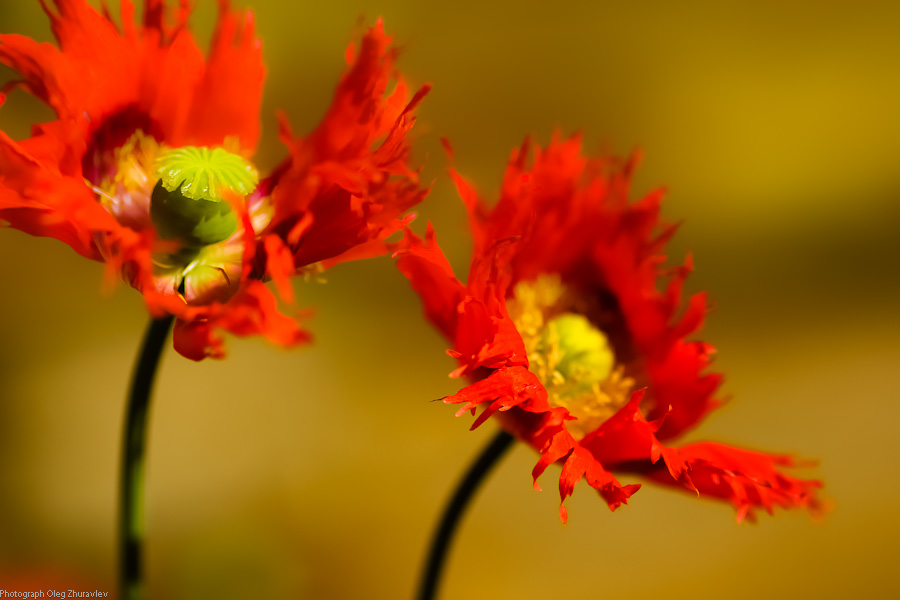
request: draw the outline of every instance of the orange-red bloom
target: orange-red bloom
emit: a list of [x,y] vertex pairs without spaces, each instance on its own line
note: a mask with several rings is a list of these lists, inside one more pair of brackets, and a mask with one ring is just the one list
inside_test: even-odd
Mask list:
[[[0,36],[0,60],[22,76],[0,93],[0,104],[11,89],[19,86],[51,106],[58,119],[34,127],[32,137],[18,142],[0,131],[0,222],[33,235],[55,237],[90,259],[105,261],[115,278],[122,276],[142,292],[151,313],[176,315],[175,348],[192,360],[224,355],[219,329],[238,335],[261,334],[278,344],[293,345],[309,339],[296,322],[278,312],[276,299],[263,283],[272,278],[285,300],[292,301],[289,276],[388,251],[384,239],[409,221],[401,215],[425,196],[409,163],[406,134],[415,121],[411,111],[429,88],[425,86],[412,96],[392,68],[396,53],[379,22],[364,35],[358,52],[347,49],[348,69],[321,124],[308,136],[294,136],[282,116],[281,137],[290,154],[268,177],[259,181],[250,161],[259,137],[259,111],[264,68],[251,12],[231,10],[226,0],[222,0],[211,49],[205,59],[186,26],[191,8],[182,0],[171,23],[163,0],[147,0],[140,24],[135,23],[131,1],[121,0],[122,26],[81,0],[54,0],[56,13],[45,6],[59,47],[11,34]],[[177,196],[180,205],[159,208]]]
[[496,208],[490,209],[455,171],[451,173],[467,208],[474,237],[474,254],[466,286],[456,279],[429,226],[425,241],[408,232],[397,264],[422,299],[427,317],[454,343],[449,353],[460,365],[450,376],[467,376],[474,382],[443,402],[462,406],[457,415],[483,407],[472,428],[491,418],[541,453],[533,474],[535,481],[551,463],[563,462],[559,482],[561,519],[566,520],[564,502],[583,476],[614,510],[641,487],[620,484],[613,472],[640,473],[662,483],[681,486],[699,494],[730,500],[738,510],[738,520],[753,516],[753,507],[818,507],[814,492],[820,483],[788,477],[779,468],[794,463],[789,456],[765,454],[714,443],[694,443],[675,448],[664,443],[693,427],[721,403],[713,397],[722,376],[705,372],[713,348],[705,343],[685,340],[702,325],[706,309],[705,294],[694,295],[681,310],[681,288],[692,263],[669,270],[662,269],[662,249],[676,228],[659,223],[660,191],[629,204],[627,188],[635,162],[582,158],[580,138],[556,139],[545,150],[535,146],[533,165],[527,166],[528,141],[511,155]]

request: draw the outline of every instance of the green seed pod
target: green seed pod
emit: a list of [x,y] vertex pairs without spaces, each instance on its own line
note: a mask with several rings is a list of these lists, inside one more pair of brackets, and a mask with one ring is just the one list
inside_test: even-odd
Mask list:
[[258,174],[252,165],[240,156],[219,148],[195,147],[187,146],[166,151],[158,157],[156,165],[157,174],[160,178],[153,191],[151,199],[151,217],[160,238],[168,240],[180,240],[186,249],[199,248],[227,240],[237,229],[237,219],[230,205],[224,198],[227,192],[243,197],[251,193],[258,183]]
[[167,191],[160,180],[154,188],[151,199],[151,218],[159,238],[167,240],[178,240],[188,247],[198,248],[226,240],[237,230],[237,219],[229,203],[224,201],[214,201],[202,199],[195,200],[185,197],[177,186],[174,191]]

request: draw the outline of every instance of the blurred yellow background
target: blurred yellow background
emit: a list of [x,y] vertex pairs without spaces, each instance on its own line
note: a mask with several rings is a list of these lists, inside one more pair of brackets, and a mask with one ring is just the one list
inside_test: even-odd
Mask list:
[[[404,51],[399,67],[412,84],[434,83],[416,125],[416,153],[434,190],[418,211],[418,231],[431,219],[458,273],[464,276],[469,254],[464,211],[446,177],[440,135],[453,141],[459,169],[489,195],[495,195],[509,151],[528,133],[545,144],[554,130],[584,132],[588,150],[620,153],[644,149],[634,193],[667,186],[666,219],[685,222],[669,251],[673,263],[692,251],[696,266],[688,291],[708,290],[715,306],[702,337],[720,350],[715,367],[727,374],[723,392],[735,398],[690,436],[821,459],[820,466],[797,473],[822,478],[835,508],[822,523],[789,511],[737,526],[730,506],[647,485],[615,514],[585,485],[569,501],[569,526],[559,524],[554,468],[544,476],[542,494],[530,489],[534,452],[517,446],[474,503],[453,547],[441,598],[670,598],[713,599],[891,597],[900,594],[896,569],[900,399],[897,241],[900,237],[900,6],[892,2],[817,1],[512,3],[364,1],[312,3],[234,1],[254,8],[268,66],[259,165],[268,169],[280,159],[273,112],[284,108],[297,132],[312,129],[327,107],[356,25],[381,17]],[[456,391],[445,343],[423,320],[419,303],[388,257],[334,268],[324,285],[296,283],[302,306],[315,308],[313,346],[285,352],[257,339],[230,339],[228,359],[193,364],[167,349],[156,388],[149,453],[149,581],[152,598],[394,599],[411,597],[427,542],[444,501],[464,468],[493,434],[490,426],[468,433],[469,419],[432,400]],[[147,317],[139,295],[123,285],[112,295],[101,295],[102,266],[82,259],[62,243],[3,229],[0,245],[0,573],[33,568],[70,572],[113,594],[115,503],[124,392]],[[0,3],[0,30],[52,39],[37,2]],[[51,113],[18,91],[0,111],[0,128],[19,138]],[[193,23],[202,41],[210,39],[215,3],[199,0]]]

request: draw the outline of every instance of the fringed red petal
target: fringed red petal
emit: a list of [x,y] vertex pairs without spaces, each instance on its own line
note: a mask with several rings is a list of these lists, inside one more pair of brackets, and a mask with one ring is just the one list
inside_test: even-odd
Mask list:
[[241,337],[261,335],[279,346],[288,347],[311,342],[311,336],[299,326],[295,320],[278,312],[276,299],[265,285],[257,281],[250,281],[237,295],[224,304],[216,304],[202,307],[170,306],[172,314],[180,315],[175,328],[174,343],[176,351],[193,360],[224,357],[224,341],[217,331],[222,330]]
[[251,153],[256,147],[260,130],[260,109],[265,70],[262,58],[262,43],[256,34],[253,13],[249,11],[234,12],[230,9],[228,0],[219,0],[219,14],[210,51],[194,95],[189,117],[190,133],[198,144],[208,145],[221,144],[227,135],[239,139],[241,149]]
[[278,236],[269,235],[264,238],[264,245],[266,252],[266,271],[272,278],[282,298],[289,303],[294,303],[294,294],[290,278],[294,273],[293,258],[288,248]]
[[585,449],[576,444],[563,465],[559,481],[559,488],[561,501],[560,508],[560,517],[564,524],[567,519],[567,511],[563,503],[567,497],[571,496],[578,481],[584,476],[589,485],[597,490],[607,503],[610,509],[614,510],[623,504],[627,504],[628,498],[640,488],[640,484],[634,484],[623,486],[618,482],[612,474]]
[[656,435],[670,414],[655,421],[646,420],[640,410],[640,395],[636,393],[632,400],[599,428],[581,441],[580,445],[590,453],[596,461],[611,469],[645,474],[657,481],[672,485],[679,485],[696,494],[729,500],[736,506],[739,522],[746,516],[753,518],[753,507],[761,507],[770,513],[775,505],[786,508],[803,507],[816,511],[821,507],[813,492],[822,485],[818,482],[793,478],[781,472],[778,467],[791,467],[795,463],[790,457],[750,451],[715,443],[697,443],[678,448],[666,447]]
[[796,466],[794,459],[786,455],[776,455],[747,450],[708,442],[691,444],[678,448],[667,449],[663,456],[669,469],[655,469],[648,473],[654,480],[671,485],[686,485],[684,480],[690,480],[692,488],[701,496],[710,496],[730,501],[736,507],[738,523],[744,519],[755,520],[754,508],[762,508],[771,515],[774,507],[788,508],[803,507],[817,514],[824,510],[823,504],[816,498],[815,491],[823,485],[819,481],[794,478],[784,474],[780,468]]
[[121,227],[94,199],[92,194],[81,182],[77,182],[42,164],[21,145],[14,143],[4,132],[0,133],[0,220],[31,235],[53,237],[69,245],[83,256],[97,260],[101,257],[94,243],[94,231],[116,231]]
[[[517,407],[528,412],[544,413],[552,409],[547,401],[547,394],[537,378],[526,368],[518,366],[495,369],[489,376],[474,383],[442,401],[448,404],[464,404],[457,412],[457,417],[469,411],[473,412],[480,404],[489,403],[485,411],[492,413],[498,410],[507,410]],[[473,425],[473,429],[481,424],[482,420]]]
[[[294,136],[285,118],[281,118],[281,136],[291,155],[263,185],[270,188],[276,211],[269,229],[281,236],[292,250],[297,269],[320,261],[326,268],[345,261],[391,252],[397,248],[383,241],[410,222],[402,214],[423,199],[429,190],[418,187],[417,172],[409,166],[409,144],[407,135],[415,120],[413,111],[431,87],[422,86],[410,100],[404,82],[396,77],[393,68],[396,53],[380,21],[364,35],[358,54],[353,57],[351,66],[340,82],[331,105],[319,126],[309,136]],[[291,235],[296,223],[311,216],[315,224],[300,237]],[[396,78],[393,92],[387,93],[389,85]]]
[[448,261],[438,246],[431,223],[428,223],[424,244],[407,229],[405,238],[396,254],[398,267],[410,282],[411,286],[422,298],[426,318],[448,338],[454,338],[458,317],[457,308],[464,296],[465,288],[456,278]]

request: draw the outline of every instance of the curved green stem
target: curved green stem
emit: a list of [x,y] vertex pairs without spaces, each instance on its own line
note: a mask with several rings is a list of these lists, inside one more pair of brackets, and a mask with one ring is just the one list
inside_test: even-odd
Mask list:
[[455,531],[466,507],[481,483],[515,440],[513,435],[501,430],[493,439],[476,460],[459,484],[446,508],[431,544],[429,555],[420,585],[418,600],[434,600],[446,556]]
[[120,486],[119,556],[120,564],[119,597],[123,600],[141,600],[144,596],[142,572],[142,549],[144,534],[144,482],[148,416],[152,387],[159,360],[174,319],[171,315],[151,321],[144,338],[140,355],[133,374],[126,412],[123,441]]

